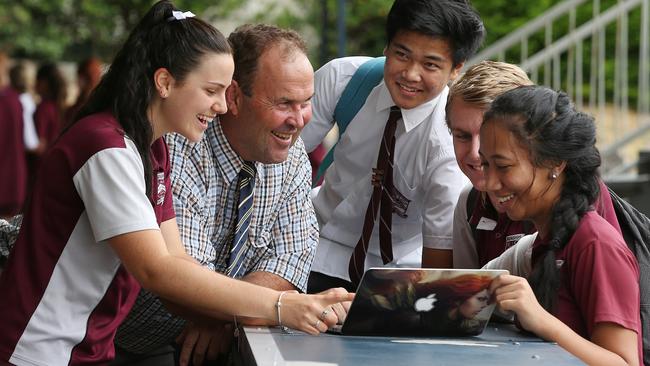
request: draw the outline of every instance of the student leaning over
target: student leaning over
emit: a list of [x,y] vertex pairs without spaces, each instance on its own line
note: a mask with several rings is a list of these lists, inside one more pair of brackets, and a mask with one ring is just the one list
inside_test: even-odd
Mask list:
[[[369,94],[364,104],[350,123],[335,149],[333,163],[326,172],[323,184],[312,195],[320,229],[319,243],[310,278],[309,291],[313,292],[336,286],[353,289],[366,268],[374,265],[451,267],[451,231],[453,211],[460,192],[466,181],[455,161],[451,139],[445,125],[445,105],[448,91],[447,84],[459,74],[465,60],[476,51],[484,35],[484,29],[478,14],[464,1],[396,0],[389,13],[386,24],[387,45],[384,51],[386,58],[382,80]],[[312,122],[302,132],[307,150],[315,148],[332,126],[334,111],[344,89],[356,71],[368,58],[350,57],[331,61],[316,72]]]

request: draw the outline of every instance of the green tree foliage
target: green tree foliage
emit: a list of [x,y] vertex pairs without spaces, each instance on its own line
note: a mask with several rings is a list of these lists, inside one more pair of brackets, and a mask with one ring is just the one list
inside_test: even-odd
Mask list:
[[[130,30],[154,1],[150,0],[118,0],[108,1],[86,0],[0,0],[0,50],[4,50],[17,57],[76,61],[90,55],[95,55],[109,61]],[[340,0],[276,0],[280,3],[295,2],[303,12],[275,11],[276,4],[270,4],[246,21],[266,22],[293,28],[304,34],[311,47],[311,60],[316,67],[338,55],[336,22]],[[349,55],[380,55],[385,45],[385,20],[393,0],[345,0],[346,48],[343,53]],[[473,0],[472,4],[481,15],[487,30],[486,46],[490,44],[525,24],[562,0]],[[227,20],[229,14],[245,4],[249,0],[173,0],[179,8],[190,10],[209,21]],[[576,24],[580,26],[592,18],[593,2],[588,0],[578,8]],[[543,30],[531,38],[528,45],[530,55],[545,48],[545,35]],[[553,25],[553,39],[558,39],[569,30],[569,17],[565,16]],[[606,48],[611,51],[616,47],[616,28],[614,24],[606,29]],[[638,54],[639,32],[629,31],[629,53]],[[506,54],[506,61],[519,63],[520,50],[515,47]],[[591,60],[590,54],[591,44],[585,43],[584,70],[589,70]],[[613,81],[613,61],[608,61],[606,80],[611,91]],[[639,10],[629,17],[630,29],[639,29]],[[630,59],[630,70],[628,76],[632,82],[636,77],[636,59]],[[606,9],[619,0],[600,0],[602,10]],[[634,97],[635,90],[631,89],[629,94]]]
[[560,1],[561,0],[538,0],[534,1],[520,0],[481,0],[477,1],[473,1],[472,4],[481,16],[486,27],[487,33],[485,44],[488,45],[507,35],[514,30],[524,25]]
[[[385,19],[393,0],[346,0],[347,47],[344,54],[353,55],[380,55],[385,44],[384,27]],[[562,0],[472,0],[472,4],[483,20],[487,31],[487,36],[484,45],[487,46],[523,26],[555,5]],[[318,29],[325,32],[326,44],[322,45],[319,61],[313,63],[317,66],[337,56],[336,28],[337,0],[302,0],[306,4],[312,4],[307,22],[318,25]],[[640,7],[630,13],[628,20],[629,24],[629,40],[627,51],[631,56],[625,75],[628,79],[630,103],[636,103],[638,71],[638,58],[640,35]],[[608,101],[612,99],[614,87],[614,61],[613,54],[618,42],[616,24],[612,23],[605,30],[605,48],[608,55],[606,60],[605,77]],[[587,72],[594,60],[591,56],[592,45],[590,41],[583,43],[583,93],[588,99],[590,79]],[[577,8],[575,19],[575,28],[593,19],[594,1],[588,0]],[[528,40],[528,56],[544,50],[546,44],[545,29],[541,29]],[[552,40],[556,40],[567,34],[570,28],[570,17],[566,15],[555,21],[552,27]],[[518,46],[506,52],[505,60],[514,63],[520,63],[521,50]],[[602,12],[617,4],[618,0],[600,0],[600,11]],[[327,7],[328,21],[323,23],[323,4]],[[567,74],[567,60],[563,57],[562,64],[563,75]],[[539,75],[539,82],[545,82],[543,67]],[[567,79],[562,77],[563,82]]]
[[[149,0],[116,0],[108,1],[86,0],[0,0],[0,49],[17,57],[24,57],[36,59],[70,60],[75,61],[91,55],[96,55],[106,60],[111,59],[114,53],[137,22],[155,1]],[[226,13],[246,0],[174,0],[178,8],[190,10],[196,14],[201,14],[209,8],[213,12]]]

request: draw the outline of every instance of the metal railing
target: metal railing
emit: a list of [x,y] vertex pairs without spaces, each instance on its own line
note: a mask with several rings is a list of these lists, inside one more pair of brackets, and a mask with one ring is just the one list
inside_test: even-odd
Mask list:
[[[485,59],[493,59],[519,64],[530,76],[534,82],[567,92],[579,108],[587,110],[596,117],[599,127],[607,130],[605,147],[601,147],[604,174],[620,174],[635,168],[637,162],[630,162],[638,153],[627,150],[628,158],[621,157],[623,151],[639,146],[643,141],[639,141],[650,128],[650,60],[649,49],[650,33],[649,0],[619,0],[606,9],[601,9],[601,0],[568,0],[558,4],[524,26],[488,47],[467,62],[469,66]],[[630,44],[630,16],[638,20],[639,44]],[[576,15],[581,6],[592,8],[592,17],[581,24],[577,24]],[[543,37],[543,47],[531,50],[530,39]],[[616,45],[611,49],[607,49],[607,36],[615,33]],[[635,92],[636,106],[630,107],[630,91]],[[567,28],[566,33],[558,35],[557,28]],[[638,77],[633,80],[630,76],[636,73]],[[636,58],[639,62],[630,62],[631,58]]]

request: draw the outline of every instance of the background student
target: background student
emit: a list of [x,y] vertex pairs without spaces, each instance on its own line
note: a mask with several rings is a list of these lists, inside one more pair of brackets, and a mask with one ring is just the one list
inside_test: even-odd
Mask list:
[[[1,130],[0,137],[0,164],[6,172],[0,176],[0,218],[7,218],[17,214],[21,211],[26,197],[27,165],[25,157],[26,153],[24,135],[25,124],[23,120],[23,108],[21,103],[19,86],[14,83],[0,84],[0,126]],[[0,83],[5,80],[9,81],[8,62],[6,55],[0,52]],[[15,82],[19,80],[14,78]]]

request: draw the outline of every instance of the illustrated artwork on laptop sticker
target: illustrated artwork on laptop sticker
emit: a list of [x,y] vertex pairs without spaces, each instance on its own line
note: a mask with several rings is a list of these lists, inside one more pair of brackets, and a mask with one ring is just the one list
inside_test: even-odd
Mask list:
[[493,296],[489,292],[490,283],[497,276],[508,271],[487,270],[401,269],[373,268],[365,273],[345,323],[342,329],[343,334],[371,335],[448,336],[478,335],[483,331],[495,307]]

